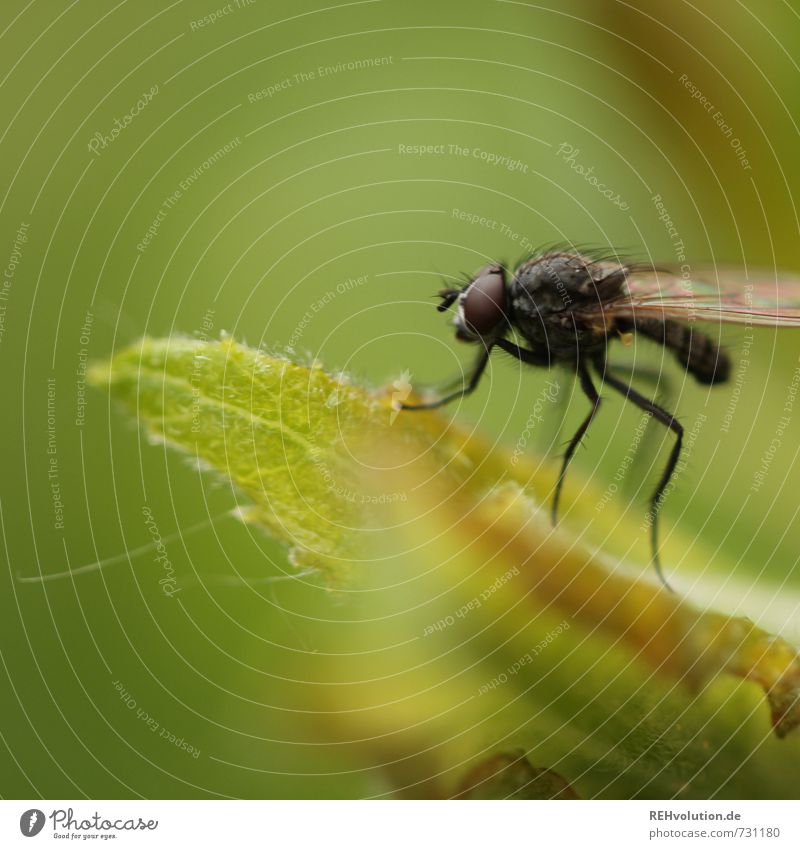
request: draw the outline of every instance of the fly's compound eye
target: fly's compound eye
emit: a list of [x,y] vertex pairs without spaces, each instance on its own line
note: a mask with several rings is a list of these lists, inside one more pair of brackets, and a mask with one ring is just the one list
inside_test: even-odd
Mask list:
[[470,331],[484,337],[504,321],[507,302],[504,270],[499,266],[488,266],[479,273],[467,289],[462,305],[464,321]]

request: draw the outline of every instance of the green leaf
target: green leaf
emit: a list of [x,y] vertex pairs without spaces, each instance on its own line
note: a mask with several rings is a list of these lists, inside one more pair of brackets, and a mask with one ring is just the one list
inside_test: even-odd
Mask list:
[[359,505],[348,498],[354,478],[347,460],[341,422],[358,429],[376,416],[377,404],[364,390],[351,386],[345,377],[332,378],[319,367],[303,368],[282,357],[268,356],[227,339],[206,343],[188,337],[163,340],[144,339],[140,345],[121,352],[108,367],[95,366],[88,375],[93,384],[109,384],[114,396],[138,416],[153,441],[164,441],[198,459],[203,465],[226,475],[246,498],[240,514],[290,546],[293,564],[319,568],[335,581],[347,572],[355,555],[355,535],[349,531],[359,522]]
[[[409,394],[403,382],[372,392],[339,377],[225,340],[208,342],[180,339],[146,340],[90,372],[93,383],[106,385],[156,440],[164,440],[231,482],[247,501],[242,516],[289,545],[293,563],[318,569],[331,586],[358,589],[359,616],[352,627],[325,633],[326,656],[306,660],[307,710],[326,714],[315,733],[363,762],[379,765],[397,794],[444,797],[461,794],[516,795],[535,794],[623,797],[794,796],[790,782],[800,750],[795,729],[800,722],[800,659],[794,647],[750,621],[703,607],[659,585],[639,548],[620,558],[589,546],[582,534],[598,494],[575,474],[564,496],[568,519],[553,529],[543,508],[554,486],[555,464],[529,454],[510,463],[510,453],[439,413],[398,412],[392,402]],[[615,537],[625,539],[631,527],[609,507],[602,515]],[[676,528],[666,552],[688,547]]]

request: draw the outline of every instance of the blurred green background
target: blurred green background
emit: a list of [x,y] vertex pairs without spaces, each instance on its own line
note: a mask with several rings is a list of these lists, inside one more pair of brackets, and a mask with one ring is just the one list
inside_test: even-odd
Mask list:
[[[2,556],[0,792],[7,797],[342,797],[375,795],[392,789],[344,747],[324,745],[311,729],[305,659],[328,646],[329,634],[370,618],[364,602],[289,581],[247,588],[235,578],[290,573],[284,549],[229,517],[236,495],[183,458],[148,442],[102,393],[82,387],[82,363],[102,359],[144,335],[230,333],[242,341],[315,359],[375,386],[409,370],[415,383],[447,378],[469,359],[430,299],[444,279],[555,241],[612,246],[634,257],[800,270],[798,125],[800,26],[798,4],[547,2],[368,0],[325,7],[304,2],[3,3],[0,22],[2,306]],[[672,360],[645,342],[622,356],[661,371],[657,393],[689,427],[706,415],[663,516],[665,535],[678,523],[698,548],[667,564],[677,583],[683,573],[699,600],[743,613],[798,644],[798,409],[780,432],[780,445],[760,488],[750,489],[778,428],[800,353],[798,333],[758,331],[741,368],[745,329],[711,327],[734,358],[732,384],[710,390],[690,383]],[[478,392],[452,412],[513,447],[547,376],[500,359]],[[602,492],[625,455],[640,415],[611,396],[576,462]],[[636,465],[613,501],[643,517],[647,492],[667,451],[663,435],[651,428]],[[549,410],[532,448],[554,458],[586,404],[579,396]],[[141,509],[146,503],[166,543],[182,594],[164,595]],[[17,577],[54,573],[126,554],[105,569],[46,584],[19,583]],[[654,196],[675,224],[670,234]],[[120,687],[144,714],[125,705]]]

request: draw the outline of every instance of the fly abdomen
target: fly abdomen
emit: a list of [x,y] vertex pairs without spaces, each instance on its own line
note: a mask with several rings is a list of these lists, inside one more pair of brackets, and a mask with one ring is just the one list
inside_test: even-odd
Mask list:
[[672,320],[664,320],[648,317],[647,318],[625,319],[618,320],[617,327],[622,332],[636,332],[654,340],[673,351],[677,359],[700,383],[709,384],[724,382],[729,377],[730,363],[728,355],[706,335],[688,324]]

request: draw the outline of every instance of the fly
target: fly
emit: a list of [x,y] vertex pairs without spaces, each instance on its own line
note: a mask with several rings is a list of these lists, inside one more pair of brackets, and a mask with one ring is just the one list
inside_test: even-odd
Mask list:
[[652,562],[661,581],[668,589],[659,557],[657,517],[663,495],[680,459],[684,430],[674,415],[611,373],[607,363],[608,344],[617,339],[628,345],[636,333],[664,345],[699,383],[710,385],[725,383],[730,373],[730,358],[709,336],[693,327],[695,319],[767,326],[800,326],[800,278],[759,274],[755,278],[738,269],[695,268],[690,279],[678,268],[621,261],[568,250],[552,250],[523,261],[512,274],[501,264],[486,265],[462,287],[441,289],[439,311],[456,308],[454,320],[456,338],[480,348],[474,365],[458,389],[422,403],[400,405],[405,410],[430,410],[469,394],[476,388],[496,347],[523,363],[546,368],[565,363],[574,371],[591,407],[566,448],[554,492],[551,517],[555,525],[567,467],[602,403],[592,373],[673,432],[676,441],[650,500]]

